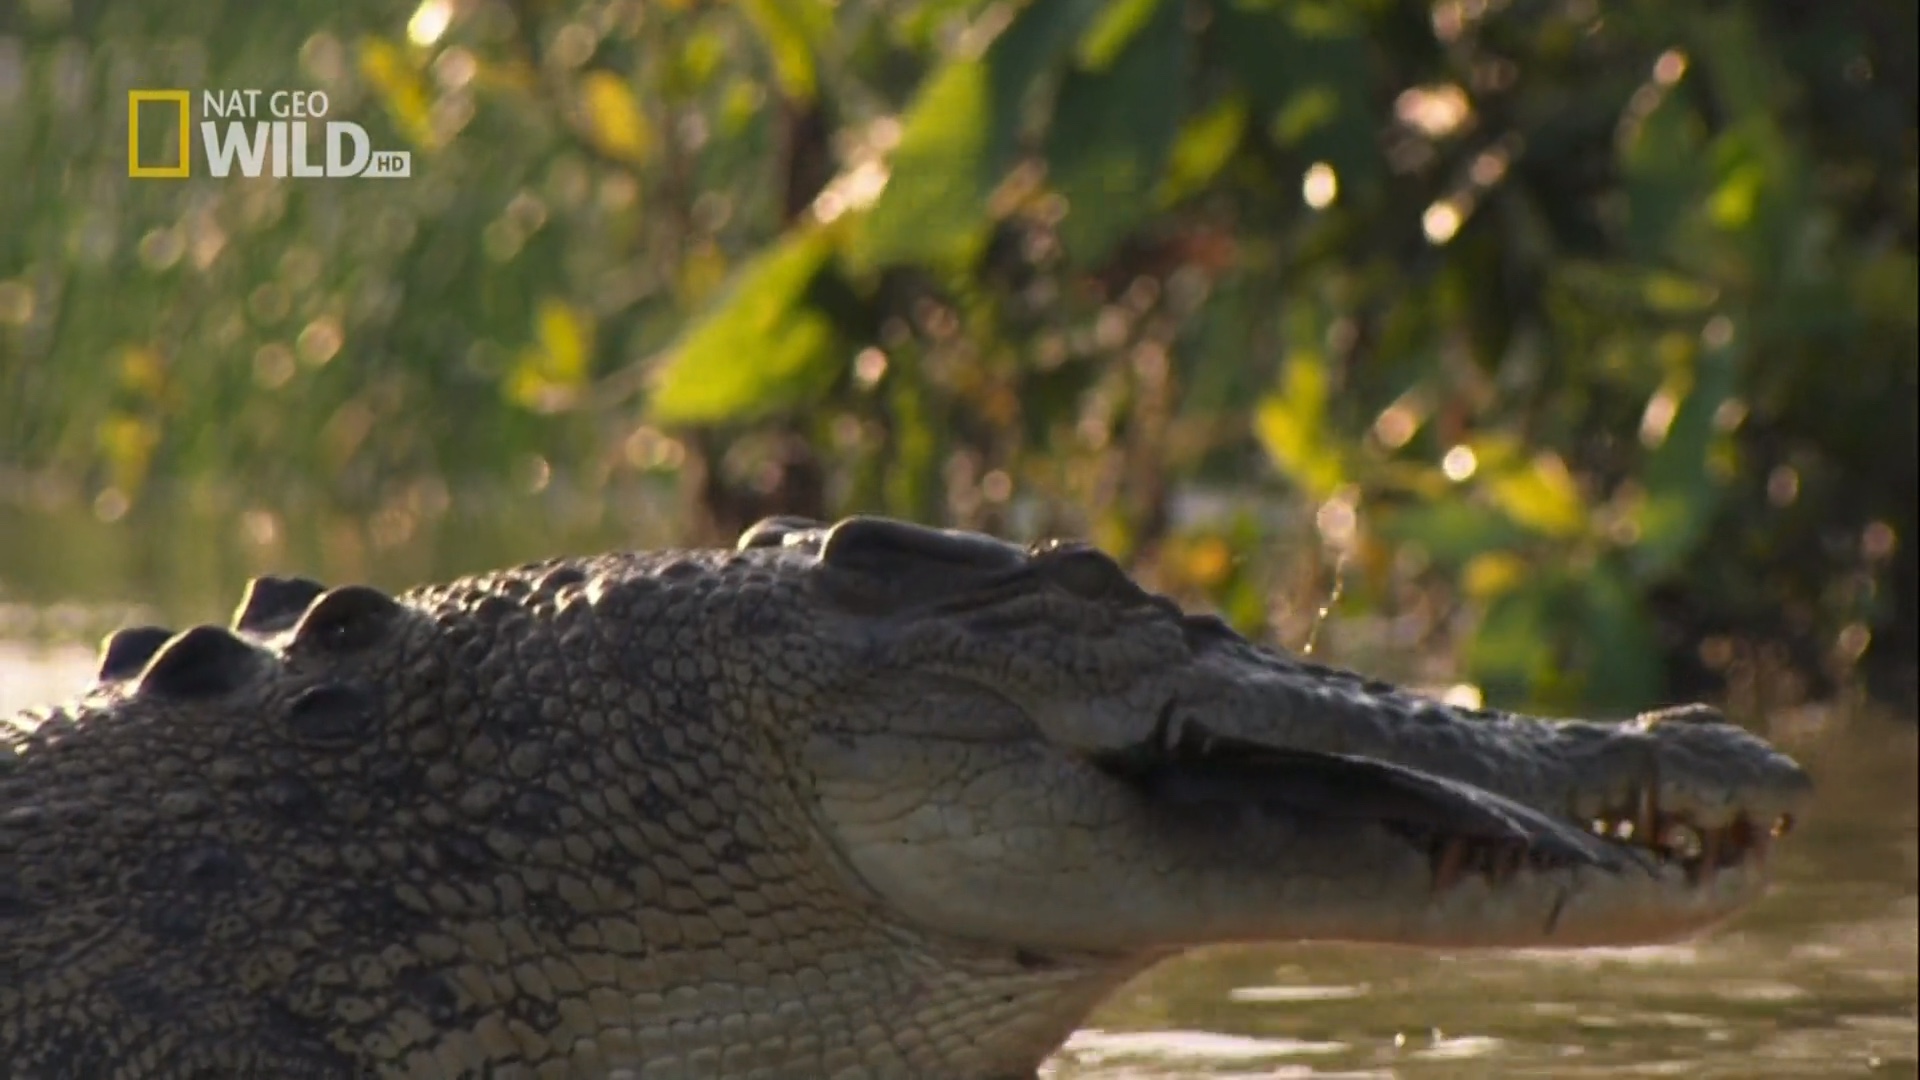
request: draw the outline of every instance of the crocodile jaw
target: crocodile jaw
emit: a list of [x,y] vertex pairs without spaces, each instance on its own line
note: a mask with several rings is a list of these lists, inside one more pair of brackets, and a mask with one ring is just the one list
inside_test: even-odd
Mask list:
[[942,746],[933,756],[923,740],[878,737],[816,741],[808,760],[815,779],[818,814],[853,880],[917,926],[945,935],[1041,952],[1068,951],[1134,959],[1223,942],[1349,941],[1442,947],[1578,947],[1640,944],[1675,939],[1710,927],[1760,898],[1769,878],[1765,843],[1712,872],[1622,848],[1611,865],[1540,857],[1503,845],[1410,835],[1396,824],[1271,805],[1177,802],[1154,797],[1092,765],[1062,759],[1037,744]]

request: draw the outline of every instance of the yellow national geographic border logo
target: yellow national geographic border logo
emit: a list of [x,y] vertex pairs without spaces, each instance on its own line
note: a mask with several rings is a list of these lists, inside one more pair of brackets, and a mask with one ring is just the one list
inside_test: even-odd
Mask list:
[[[217,179],[235,175],[248,178],[405,178],[411,175],[410,150],[375,150],[364,126],[351,121],[326,119],[331,104],[324,90],[225,89],[200,91],[199,135],[195,138],[191,90],[128,90],[128,175],[132,178],[190,178],[195,147],[204,155],[205,174]],[[141,111],[147,105],[150,132],[154,117],[167,115],[155,105],[171,105],[178,115],[178,135],[170,141],[178,147],[175,164],[144,164],[141,159]]]
[[[133,90],[128,92],[128,175],[132,178],[185,178],[190,176],[191,123],[190,116],[190,92],[186,90]],[[174,165],[141,165],[139,140],[140,106],[144,103],[172,103],[178,110],[178,163]]]

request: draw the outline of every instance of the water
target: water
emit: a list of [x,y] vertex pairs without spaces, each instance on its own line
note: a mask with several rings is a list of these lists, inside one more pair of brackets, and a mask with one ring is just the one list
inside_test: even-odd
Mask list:
[[[1768,733],[1810,767],[1820,787],[1815,812],[1778,851],[1780,882],[1764,903],[1704,938],[1680,945],[1585,952],[1454,953],[1318,945],[1214,950],[1160,966],[1115,996],[1047,1068],[1053,1080],[1140,1080],[1182,1077],[1687,1077],[1766,1078],[1920,1075],[1916,1014],[1920,865],[1916,723],[1837,709],[1807,708],[1776,718]],[[87,679],[93,657],[80,649],[29,647],[0,641],[0,710],[64,696]]]

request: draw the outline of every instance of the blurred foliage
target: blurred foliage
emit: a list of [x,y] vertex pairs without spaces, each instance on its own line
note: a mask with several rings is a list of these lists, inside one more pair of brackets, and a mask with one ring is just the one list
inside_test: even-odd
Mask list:
[[[468,512],[538,518],[564,490],[572,513],[628,530],[636,491],[672,481],[688,538],[712,539],[766,512],[876,510],[1014,533],[1089,533],[1168,589],[1299,646],[1338,592],[1327,629],[1376,624],[1393,650],[1459,649],[1449,662],[1503,700],[1624,709],[1779,667],[1824,693],[1866,671],[1911,697],[1916,612],[1916,7],[1880,2],[1237,0],[432,0],[400,10],[378,2],[27,0],[0,11],[0,378],[0,498],[30,518],[84,512],[135,534],[169,501],[213,507],[269,549],[315,506],[343,516],[361,548],[401,548]],[[150,87],[324,89],[332,111],[415,155],[406,181],[128,180],[124,91]]]

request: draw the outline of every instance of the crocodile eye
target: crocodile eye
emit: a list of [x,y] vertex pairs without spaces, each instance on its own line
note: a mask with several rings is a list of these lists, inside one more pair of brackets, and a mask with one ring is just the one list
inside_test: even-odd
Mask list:
[[878,517],[852,517],[832,526],[820,555],[821,562],[840,569],[879,576],[918,574],[937,575],[1004,572],[1018,569],[1025,560],[1021,549],[987,535],[962,531],[935,529],[897,520]]
[[824,530],[828,527],[823,523],[812,519],[796,516],[774,516],[760,520],[743,531],[736,544],[736,550],[741,551],[763,547],[781,547],[791,539],[797,539],[803,534]]
[[1136,600],[1144,597],[1144,593],[1115,561],[1103,553],[1090,547],[1075,545],[1055,547],[1036,558],[1036,566],[1044,572],[1045,578],[1071,594],[1092,600]]

